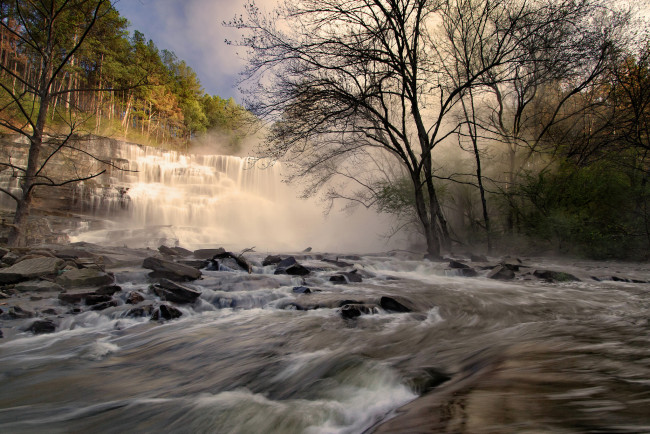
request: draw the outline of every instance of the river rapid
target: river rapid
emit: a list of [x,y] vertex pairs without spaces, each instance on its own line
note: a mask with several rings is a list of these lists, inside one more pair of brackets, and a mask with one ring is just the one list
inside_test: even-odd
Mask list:
[[[328,280],[337,267],[312,254],[295,257],[313,272],[304,277],[273,274],[273,266],[261,266],[265,254],[247,253],[254,273],[203,270],[203,278],[186,285],[202,292],[195,304],[178,306],[184,316],[161,324],[146,318],[126,318],[124,304],[104,310],[60,315],[56,332],[37,336],[13,326],[0,342],[0,431],[9,433],[78,432],[269,433],[456,432],[466,433],[611,432],[629,433],[650,432],[650,324],[648,315],[650,284],[604,280],[615,276],[650,282],[648,265],[524,259],[522,272],[511,282],[488,279],[484,270],[475,277],[461,277],[444,262],[421,261],[407,254],[350,256],[338,258],[353,264],[364,281],[339,285]],[[401,313],[374,307],[371,312],[351,319],[342,318],[340,304],[353,302],[376,303],[383,295],[407,300],[413,311]],[[111,269],[124,294],[134,289],[148,291],[147,269],[128,266]],[[531,276],[536,268],[560,269],[577,275],[581,282],[551,283]],[[312,294],[296,294],[293,287],[308,286]]]

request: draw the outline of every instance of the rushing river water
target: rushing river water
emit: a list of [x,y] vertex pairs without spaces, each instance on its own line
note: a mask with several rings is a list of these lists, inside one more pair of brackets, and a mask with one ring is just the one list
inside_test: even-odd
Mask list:
[[[144,319],[124,318],[125,306],[62,316],[56,333],[36,336],[15,330],[0,341],[0,431],[9,433],[76,432],[289,433],[438,432],[488,433],[589,432],[650,433],[650,339],[649,284],[592,280],[589,275],[603,277],[619,274],[638,280],[650,280],[648,267],[620,264],[566,264],[560,266],[584,278],[582,282],[548,283],[536,279],[501,282],[482,277],[454,277],[444,263],[421,262],[398,256],[369,255],[350,260],[365,278],[361,283],[334,285],[327,278],[333,271],[326,262],[305,258],[300,262],[314,270],[306,279],[272,274],[272,267],[259,267],[262,255],[248,254],[257,263],[252,274],[205,270],[203,278],[187,285],[203,291],[198,302],[181,308],[183,317],[161,324]],[[355,319],[343,319],[336,303],[346,300],[373,302],[385,295],[406,297],[418,312],[392,313],[379,309]],[[113,269],[124,294],[133,289],[147,290],[146,271],[136,267]],[[313,294],[294,294],[292,287],[305,283]],[[561,267],[556,264],[523,262],[536,267]],[[300,311],[296,307],[317,304],[322,308]]]

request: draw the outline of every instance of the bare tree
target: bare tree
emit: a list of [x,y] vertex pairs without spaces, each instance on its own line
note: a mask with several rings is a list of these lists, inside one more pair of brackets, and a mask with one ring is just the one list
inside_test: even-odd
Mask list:
[[104,170],[85,173],[75,173],[70,179],[62,179],[47,173],[47,165],[64,150],[73,149],[76,153],[84,153],[83,149],[78,149],[71,139],[80,122],[67,117],[68,131],[60,135],[47,130],[48,112],[55,98],[64,98],[69,101],[69,96],[80,90],[72,87],[57,90],[54,84],[84,42],[96,23],[111,5],[110,0],[59,0],[21,1],[17,0],[0,2],[0,27],[17,42],[17,49],[22,55],[30,58],[32,63],[37,66],[35,79],[29,80],[3,64],[1,68],[2,75],[18,82],[19,86],[11,86],[6,80],[0,80],[2,103],[0,114],[0,126],[26,138],[30,146],[26,165],[18,164],[10,160],[1,164],[17,173],[21,181],[20,194],[2,190],[16,201],[16,211],[8,242],[14,246],[26,243],[24,229],[31,207],[34,189],[40,186],[59,186],[93,178],[100,175]]
[[252,3],[248,5],[246,18],[235,19],[230,25],[249,32],[240,43],[250,50],[250,65],[247,74],[250,96],[248,103],[254,113],[273,122],[265,151],[274,158],[290,158],[299,168],[297,176],[311,178],[307,193],[312,193],[341,173],[340,167],[365,148],[377,148],[396,156],[405,169],[413,186],[413,202],[426,239],[428,254],[433,257],[439,256],[441,248],[449,246],[449,233],[435,184],[434,148],[457,132],[460,126],[451,115],[467,90],[494,82],[508,80],[526,52],[526,44],[539,35],[552,34],[560,21],[585,20],[591,0],[532,0],[295,0],[287,3],[270,16],[265,15]]

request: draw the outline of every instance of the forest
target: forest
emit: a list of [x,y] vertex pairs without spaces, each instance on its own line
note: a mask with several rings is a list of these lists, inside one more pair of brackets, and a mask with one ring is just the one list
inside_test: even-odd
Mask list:
[[[108,2],[103,2],[97,19],[77,51],[71,55],[53,82],[51,91],[53,96],[49,106],[49,129],[66,129],[74,121],[78,131],[119,138],[134,142],[173,149],[185,149],[190,140],[208,131],[217,131],[234,147],[245,133],[244,126],[249,115],[245,109],[231,98],[226,99],[205,93],[196,74],[190,66],[170,51],[158,49],[152,40],[147,40],[144,34],[136,30],[129,34],[127,20]],[[33,93],[30,89],[36,88],[43,68],[42,59],[36,48],[20,37],[26,30],[20,10],[9,2],[3,2],[1,11],[3,24],[0,28],[0,77],[5,91],[0,94],[5,129],[15,122],[19,124],[25,120],[15,104],[11,104],[11,95],[19,96],[30,110],[34,109]],[[87,16],[80,7],[77,11],[67,9],[58,16],[53,41],[63,51],[70,50],[79,40]],[[32,42],[37,43],[46,36],[34,34]],[[75,2],[86,6],[90,2]],[[60,6],[70,2],[59,2]]]

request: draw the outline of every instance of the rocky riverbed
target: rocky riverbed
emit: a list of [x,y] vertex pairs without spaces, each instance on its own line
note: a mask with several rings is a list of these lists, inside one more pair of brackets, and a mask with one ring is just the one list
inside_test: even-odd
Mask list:
[[338,255],[308,251],[291,254],[229,252],[219,247],[196,250],[162,246],[157,250],[77,244],[45,244],[23,249],[0,248],[0,333],[0,376],[4,384],[0,396],[0,429],[7,432],[162,430],[181,432],[385,432],[433,432],[584,432],[640,432],[650,428],[646,407],[650,401],[647,299],[650,288],[650,268],[645,264],[603,263],[547,259],[459,255],[432,262],[410,252],[366,255]]

